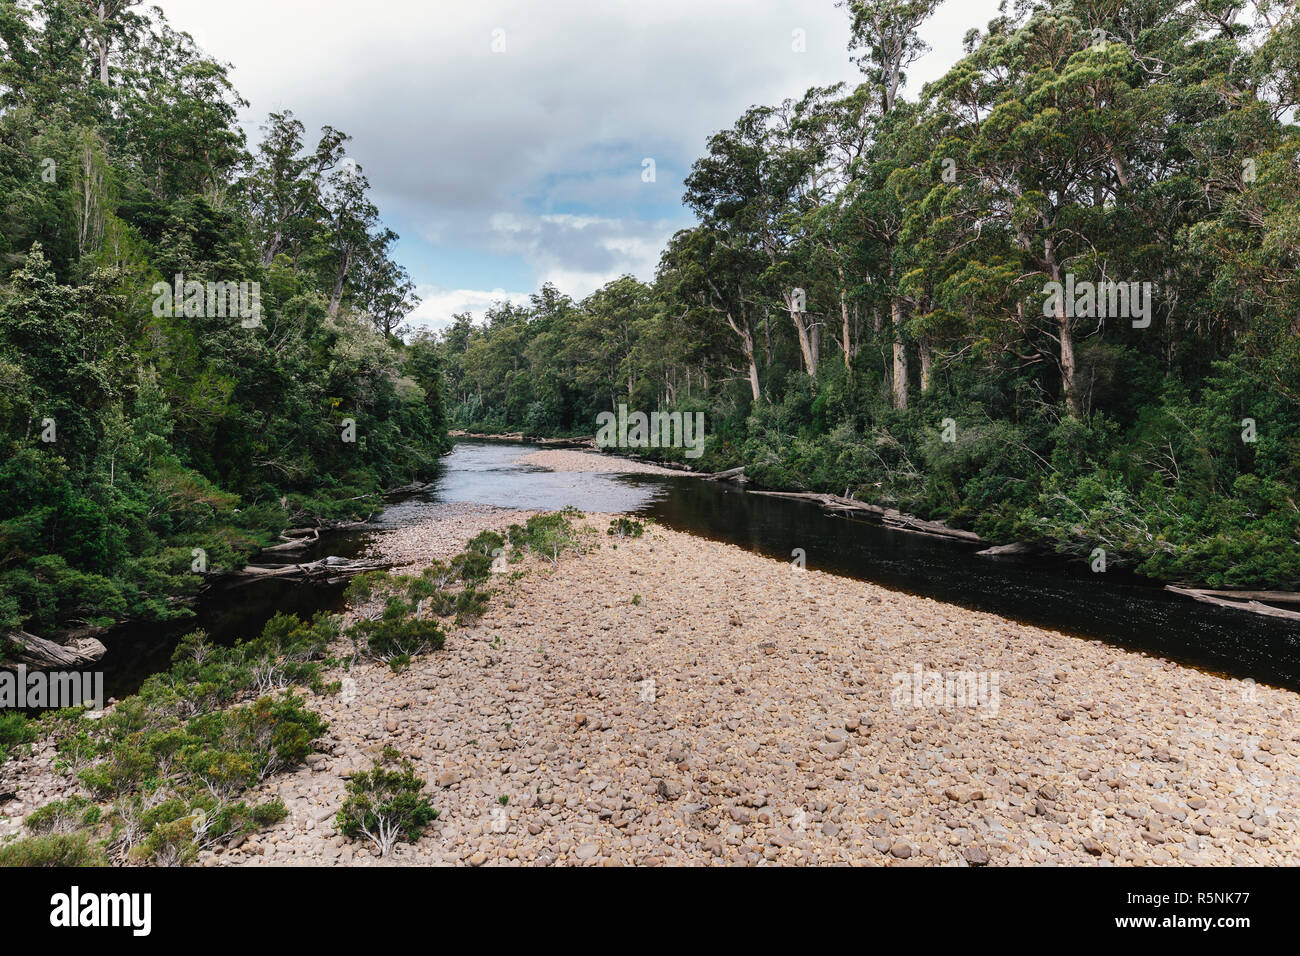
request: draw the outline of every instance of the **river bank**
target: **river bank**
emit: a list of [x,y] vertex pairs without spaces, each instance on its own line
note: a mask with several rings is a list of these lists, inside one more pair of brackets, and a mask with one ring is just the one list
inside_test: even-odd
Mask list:
[[562,472],[602,474],[640,474],[678,477],[691,474],[678,469],[670,469],[638,460],[595,451],[546,449],[524,455],[516,459],[516,463]]
[[[478,625],[450,635],[446,648],[397,675],[381,665],[354,667],[355,694],[310,699],[331,724],[322,754],[269,786],[289,808],[289,818],[232,850],[202,857],[205,865],[377,863],[368,850],[337,835],[332,828],[347,778],[389,743],[409,755],[430,784],[440,816],[419,843],[398,847],[390,862],[409,864],[687,863],[1057,864],[1292,864],[1300,862],[1300,761],[1296,694],[1218,677],[1131,652],[788,564],[659,526],[618,545],[601,533],[598,548],[506,585]],[[911,693],[915,681],[932,691],[932,675],[974,675],[983,697],[976,707]],[[401,560],[420,559],[412,542],[440,540],[433,527],[399,532]],[[608,516],[591,516],[588,523],[600,532]]]

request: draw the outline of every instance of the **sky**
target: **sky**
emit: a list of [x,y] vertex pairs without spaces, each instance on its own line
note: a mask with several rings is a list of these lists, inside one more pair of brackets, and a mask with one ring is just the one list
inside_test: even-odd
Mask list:
[[[401,235],[394,257],[409,270],[423,301],[411,324],[439,328],[462,310],[479,316],[495,300],[523,301],[546,281],[577,299],[625,273],[650,281],[667,238],[694,220],[682,202],[683,180],[712,133],[730,126],[748,107],[800,96],[809,86],[859,82],[848,52],[849,17],[831,0],[342,0],[153,0],[176,29],[187,31],[208,54],[233,66],[233,82],[250,105],[240,116],[253,146],[268,113],[290,109],[307,127],[311,144],[325,123],[353,136],[347,155],[363,168],[385,223]],[[932,49],[912,70],[907,88],[914,93],[960,58],[962,36],[997,15],[998,0],[946,0],[921,33]]]

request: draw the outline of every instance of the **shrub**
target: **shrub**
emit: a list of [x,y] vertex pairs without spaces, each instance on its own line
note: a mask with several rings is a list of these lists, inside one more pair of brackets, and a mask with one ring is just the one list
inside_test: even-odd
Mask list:
[[434,619],[413,617],[415,607],[397,597],[390,597],[380,618],[360,620],[349,629],[348,634],[352,639],[359,655],[387,662],[440,649],[444,646],[446,634],[442,625]]
[[606,535],[615,536],[620,542],[626,537],[638,538],[643,534],[645,529],[644,524],[636,519],[621,516],[611,520]]
[[18,840],[0,847],[0,867],[104,867],[110,864],[101,844],[92,840],[91,835],[83,832],[74,834],[54,833]]
[[35,740],[37,736],[36,727],[23,714],[10,711],[0,712],[0,764],[9,758],[11,751]]
[[86,798],[74,795],[65,800],[54,801],[34,811],[26,817],[24,824],[33,834],[72,833],[84,827],[93,827],[100,821],[100,808]]
[[533,515],[522,525],[514,524],[508,530],[510,544],[518,551],[530,551],[550,560],[553,566],[557,566],[560,555],[567,551],[577,550],[580,542],[572,524],[573,519],[582,515],[575,509],[567,508],[562,511]]
[[351,839],[368,838],[383,856],[387,856],[400,839],[411,843],[418,839],[426,825],[437,818],[438,814],[424,794],[424,781],[415,773],[414,768],[395,748],[386,747],[371,769],[354,775],[347,785],[348,795],[337,817],[339,832]]

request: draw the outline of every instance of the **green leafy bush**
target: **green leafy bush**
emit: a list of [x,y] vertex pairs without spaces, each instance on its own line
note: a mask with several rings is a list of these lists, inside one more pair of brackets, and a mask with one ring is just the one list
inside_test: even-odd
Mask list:
[[0,847],[0,867],[20,867],[24,868],[43,867],[104,867],[110,864],[102,845],[94,840],[89,833],[52,833],[13,841]]
[[414,842],[420,837],[426,825],[438,817],[438,813],[424,794],[425,783],[415,772],[413,765],[394,748],[386,747],[371,769],[354,775],[347,784],[347,797],[337,817],[339,832],[351,839],[365,838],[371,841],[383,856],[387,856],[398,841]]

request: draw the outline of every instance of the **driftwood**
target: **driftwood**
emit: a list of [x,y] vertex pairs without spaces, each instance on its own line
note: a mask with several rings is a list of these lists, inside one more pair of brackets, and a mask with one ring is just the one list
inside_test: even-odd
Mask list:
[[283,543],[261,549],[261,553],[284,552],[300,550],[306,548],[319,540],[319,529],[307,529],[311,532],[310,536],[298,537],[291,537],[287,535],[280,535],[287,540]]
[[386,497],[404,494],[414,493],[425,490],[433,486],[433,482],[422,482],[416,481],[405,485],[385,490],[382,494]]
[[738,483],[744,483],[748,480],[744,474],[745,466],[729,469],[720,472],[699,476],[711,480],[723,480],[734,481]]
[[1016,542],[1008,544],[995,546],[976,552],[977,556],[996,557],[1006,557],[1034,555],[1040,553],[1042,549],[1037,546],[1023,542]]
[[762,491],[751,491],[750,493],[764,496],[813,501],[822,505],[826,510],[834,512],[865,512],[880,516],[884,525],[890,528],[975,543],[988,543],[978,535],[972,532],[952,528],[941,522],[924,520],[892,509],[832,494]]
[[1300,612],[1278,608],[1262,603],[1254,598],[1260,597],[1281,603],[1300,603],[1300,595],[1292,592],[1246,591],[1223,591],[1188,588],[1166,584],[1166,590],[1185,596],[1204,603],[1246,611],[1267,616],[1300,621]]
[[356,574],[383,569],[388,566],[381,562],[354,560],[331,556],[315,561],[289,565],[271,566],[249,565],[224,577],[225,583],[232,588],[255,581],[279,578],[304,581],[323,580],[330,582],[341,580]]
[[887,511],[883,520],[886,525],[893,528],[975,543],[988,543],[974,532],[951,528],[942,522],[930,521],[903,514],[892,510]]
[[1222,590],[1195,588],[1182,588],[1183,591],[1204,595],[1242,601],[1258,601],[1270,603],[1300,604],[1300,592],[1267,590]]
[[830,494],[785,492],[750,490],[750,494],[798,500],[812,501],[820,504],[828,510],[841,511],[864,511],[880,516],[886,515],[889,511],[883,507]]
[[75,637],[64,643],[59,643],[24,632],[19,631],[0,635],[7,657],[21,663],[44,669],[71,669],[97,661],[107,653],[105,645],[93,637]]

